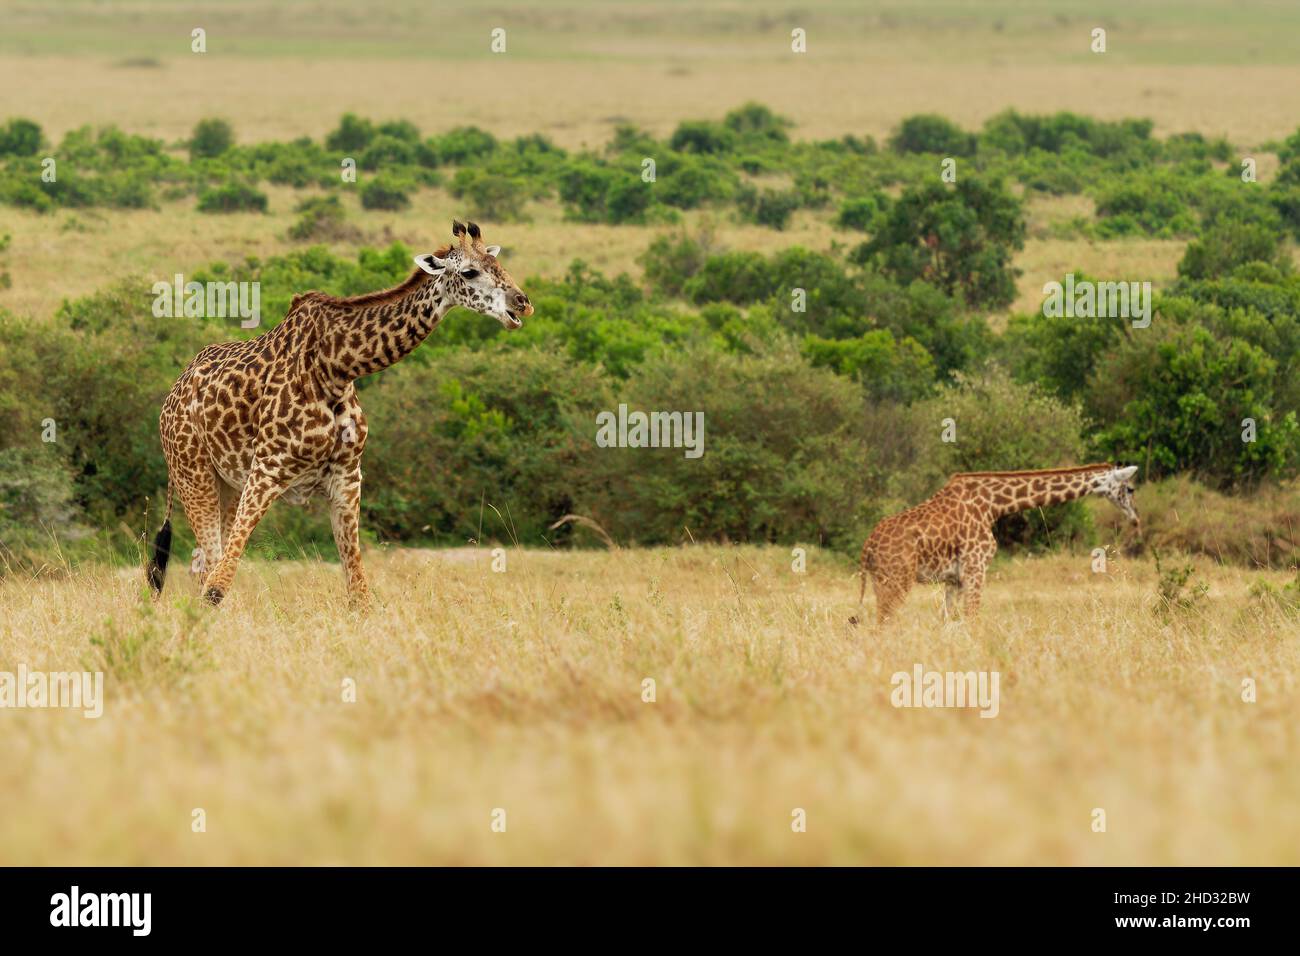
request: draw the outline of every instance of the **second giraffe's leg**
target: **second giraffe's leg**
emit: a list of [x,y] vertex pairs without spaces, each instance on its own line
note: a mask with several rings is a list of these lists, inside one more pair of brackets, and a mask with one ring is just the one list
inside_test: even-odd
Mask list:
[[220,501],[215,474],[205,468],[196,468],[192,472],[176,476],[175,485],[188,521],[194,534],[197,551],[190,565],[192,573],[196,574],[200,588],[204,583],[207,576],[221,559],[223,543],[220,510]]
[[943,612],[945,621],[951,621],[955,620],[960,599],[963,592],[963,587],[959,584],[946,584],[945,589]]
[[359,539],[359,510],[361,478],[358,470],[354,475],[333,485],[329,494],[331,524],[334,538],[344,570],[349,601],[352,606],[364,609],[370,605],[370,594],[362,563]]
[[213,605],[219,604],[231,586],[238,565],[253,530],[273,501],[281,495],[285,489],[284,483],[259,470],[255,464],[243,488],[229,538],[224,544],[224,552],[218,565],[211,572],[206,582],[204,598]]

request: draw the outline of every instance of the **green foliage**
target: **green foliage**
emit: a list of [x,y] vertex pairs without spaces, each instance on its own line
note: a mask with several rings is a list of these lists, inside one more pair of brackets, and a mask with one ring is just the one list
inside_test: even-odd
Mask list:
[[228,182],[217,187],[203,190],[200,194],[197,207],[199,211],[210,213],[227,213],[249,211],[266,213],[268,206],[268,199],[266,195],[249,184],[241,182]]
[[329,195],[309,198],[299,203],[295,210],[300,216],[289,230],[289,237],[298,241],[331,241],[352,236],[356,233],[346,225],[344,209],[338,195]]
[[189,144],[190,159],[217,157],[228,151],[234,144],[234,130],[226,120],[210,118],[199,121],[194,128]]
[[1230,274],[1239,266],[1249,262],[1267,263],[1283,273],[1291,271],[1291,263],[1275,232],[1261,225],[1232,220],[1216,225],[1205,231],[1200,238],[1189,243],[1178,266],[1178,275],[1191,279],[1213,279]]
[[468,202],[467,214],[477,219],[496,222],[524,221],[527,217],[523,209],[528,197],[527,187],[523,180],[500,175],[474,167],[464,167],[458,171],[450,186],[451,194]]
[[40,149],[43,137],[41,127],[33,121],[21,118],[12,118],[0,130],[0,156],[15,156],[24,157],[35,156]]
[[977,137],[962,130],[955,124],[940,116],[932,114],[922,114],[905,118],[889,143],[891,149],[904,153],[925,153],[951,157],[965,157],[975,154]]
[[763,355],[721,355],[700,347],[657,354],[642,365],[615,397],[631,410],[703,411],[705,452],[700,458],[686,458],[682,448],[593,448],[586,454],[593,481],[586,512],[622,543],[653,543],[697,540],[812,541],[846,549],[859,545],[867,526],[863,510],[867,488],[861,464],[867,452],[856,432],[862,398],[857,387],[828,370],[812,368],[788,345]]
[[360,190],[360,199],[362,207],[369,210],[401,210],[410,206],[410,193],[413,187],[409,181],[382,174],[366,179]]
[[860,262],[877,262],[885,273],[905,284],[920,279],[952,295],[961,295],[969,305],[984,308],[1006,307],[1015,297],[1015,271],[1010,264],[1013,253],[1024,246],[1025,227],[1019,202],[999,184],[966,177],[952,187],[936,182],[908,189],[891,208],[880,231],[854,255]]
[[347,113],[341,118],[339,126],[325,138],[325,148],[332,153],[352,156],[353,158],[370,144],[376,134],[373,124],[368,120],[362,119],[351,113]]
[[878,191],[870,195],[854,197],[847,200],[841,205],[836,221],[837,226],[865,232],[873,232],[879,228],[889,208],[889,197],[885,194]]
[[[1131,336],[1099,362],[1089,382],[1087,401],[1089,413],[1106,424],[1093,439],[1100,449],[1113,458],[1145,463],[1148,479],[1187,470],[1217,488],[1292,473],[1300,456],[1300,427],[1295,410],[1274,409],[1275,360],[1262,349],[1242,339],[1218,339],[1203,326],[1155,323],[1141,335]],[[1244,419],[1255,421],[1256,440],[1243,442]]]

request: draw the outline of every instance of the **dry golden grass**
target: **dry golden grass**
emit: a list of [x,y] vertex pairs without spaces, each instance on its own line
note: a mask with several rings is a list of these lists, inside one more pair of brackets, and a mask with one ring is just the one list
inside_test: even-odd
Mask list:
[[[1153,614],[1154,568],[1113,558],[1107,575],[1091,574],[1087,556],[1062,556],[998,564],[980,625],[937,625],[937,593],[919,588],[895,630],[847,627],[857,589],[848,562],[813,550],[807,575],[792,574],[786,550],[701,548],[600,553],[510,552],[507,573],[492,573],[487,550],[372,553],[367,560],[382,607],[364,618],[345,611],[338,568],[316,563],[245,564],[226,606],[216,613],[197,607],[182,564],[158,608],[141,601],[138,573],[106,568],[79,569],[68,579],[0,583],[0,669],[105,667],[107,704],[99,721],[62,711],[4,711],[0,862],[32,864],[392,863],[1293,864],[1300,862],[1300,759],[1294,715],[1300,705],[1300,624],[1254,605],[1246,590],[1256,574],[1202,564],[1211,593],[1204,609],[1163,625]],[[990,720],[969,711],[893,709],[889,676],[921,662],[927,669],[1000,671],[1001,713]],[[1094,807],[1107,810],[1108,833],[1091,832]],[[1244,677],[1258,682],[1258,703],[1241,702]],[[807,833],[791,832],[792,809],[807,811]],[[507,810],[507,832],[491,832],[493,808]],[[192,809],[206,810],[207,832],[191,833]],[[657,681],[657,701],[642,703],[642,679]],[[342,703],[343,679],[356,680],[357,702]]]

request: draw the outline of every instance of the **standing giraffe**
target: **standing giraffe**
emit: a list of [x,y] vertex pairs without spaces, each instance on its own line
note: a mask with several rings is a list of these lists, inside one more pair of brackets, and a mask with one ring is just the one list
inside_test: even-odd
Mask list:
[[876,594],[878,623],[884,624],[902,604],[914,583],[945,583],[944,618],[953,617],[958,596],[965,595],[965,613],[972,618],[978,613],[986,570],[998,546],[991,529],[998,518],[1032,508],[1055,504],[1097,493],[1119,507],[1135,526],[1140,522],[1133,501],[1134,488],[1130,482],[1138,467],[1115,468],[1108,462],[1069,468],[1003,472],[955,473],[935,495],[916,506],[881,521],[867,538],[861,553],[861,604],[870,573]]
[[314,291],[294,296],[286,319],[255,339],[212,345],[202,350],[181,375],[164,401],[160,419],[161,440],[169,474],[166,519],[155,540],[147,577],[156,596],[161,593],[171,538],[172,495],[178,492],[198,545],[197,568],[205,600],[216,606],[228,591],[252,530],[278,497],[297,505],[318,494],[329,500],[332,531],[344,568],[350,602],[363,607],[370,602],[359,546],[360,462],[368,431],[353,382],[398,362],[422,342],[451,308],[460,305],[496,319],[508,330],[518,329],[533,305],[498,262],[499,246],[484,246],[478,225],[453,222],[452,236],[460,242],[414,258],[418,268],[400,286],[346,299]]

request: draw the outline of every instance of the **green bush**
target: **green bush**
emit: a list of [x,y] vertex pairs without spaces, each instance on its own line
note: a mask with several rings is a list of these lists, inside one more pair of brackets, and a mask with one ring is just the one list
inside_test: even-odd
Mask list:
[[836,219],[836,226],[866,232],[871,232],[878,228],[889,207],[889,200],[887,195],[879,191],[870,195],[851,198],[843,201]]
[[368,179],[360,189],[360,199],[362,207],[369,210],[401,210],[410,206],[410,192],[414,189],[408,181],[381,174]]
[[464,167],[458,171],[450,186],[451,194],[468,202],[467,214],[472,218],[495,222],[509,222],[522,221],[527,218],[524,209],[528,196],[526,185],[521,180],[499,175],[474,167]]
[[224,120],[211,118],[202,120],[195,126],[189,144],[190,159],[218,157],[228,151],[234,145],[234,132],[230,124]]
[[1016,296],[1015,278],[1019,273],[1010,265],[1013,253],[1024,246],[1025,226],[1019,202],[998,184],[965,177],[952,188],[936,182],[909,189],[894,203],[877,235],[854,254],[858,262],[877,261],[885,273],[905,284],[920,279],[950,294],[960,294],[968,304],[981,308],[998,308],[1008,305]]
[[34,156],[39,152],[43,138],[41,127],[32,121],[20,118],[12,118],[0,130],[0,156]]
[[855,433],[863,400],[858,387],[828,370],[813,368],[788,344],[764,355],[721,355],[703,346],[661,353],[647,360],[604,408],[614,412],[621,401],[631,410],[701,412],[704,416],[703,456],[687,459],[683,448],[598,448],[590,438],[580,448],[593,481],[582,512],[598,521],[618,542],[648,544],[694,540],[805,541],[848,549],[860,544],[866,528],[866,480],[861,466],[867,451]]
[[[1274,409],[1275,360],[1258,347],[1240,339],[1220,340],[1203,327],[1153,323],[1152,327],[1128,339],[1099,363],[1090,381],[1087,396],[1088,411],[1096,420],[1107,423],[1094,438],[1097,445],[1108,456],[1145,464],[1147,477],[1156,478],[1184,470],[1218,488],[1292,474],[1300,455],[1300,427],[1295,410]],[[1243,441],[1244,419],[1255,420],[1256,440]]]
[[347,113],[341,118],[339,126],[326,137],[325,142],[326,149],[332,153],[356,156],[370,144],[376,134],[372,123],[351,113]]
[[1276,233],[1262,225],[1228,220],[1205,231],[1200,238],[1189,243],[1178,266],[1178,275],[1191,279],[1210,279],[1228,275],[1239,266],[1249,262],[1267,263],[1284,272],[1291,270],[1291,262]]
[[200,193],[197,207],[199,211],[210,213],[226,213],[252,211],[266,213],[268,206],[268,199],[266,195],[252,186],[241,182],[228,182],[217,187],[206,189]]
[[944,156],[963,157],[974,155],[978,137],[967,133],[945,118],[932,114],[910,116],[903,120],[898,130],[890,140],[890,148],[900,153],[926,153]]

